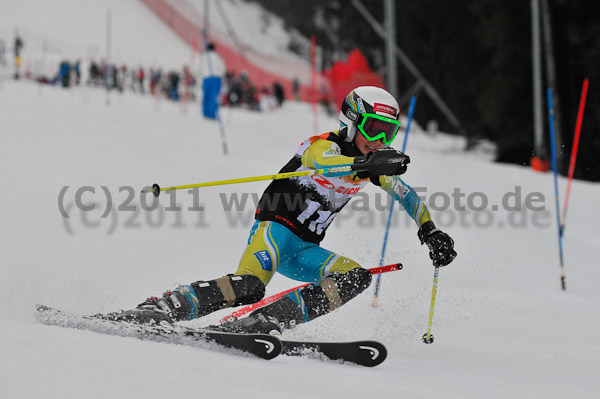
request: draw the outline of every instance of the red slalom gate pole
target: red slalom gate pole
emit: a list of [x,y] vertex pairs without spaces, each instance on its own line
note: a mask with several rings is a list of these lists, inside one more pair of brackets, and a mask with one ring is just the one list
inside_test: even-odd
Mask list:
[[[221,323],[224,322],[232,317],[240,317],[256,309],[260,308],[276,301],[280,299],[285,295],[297,289],[310,285],[312,283],[307,283],[270,296],[260,301],[242,308],[238,310],[227,316],[223,317],[220,321]],[[368,269],[372,274],[380,274],[393,271],[400,270],[404,267],[401,263],[392,264]]]
[[578,149],[581,129],[588,88],[589,84],[589,80],[586,78],[583,83],[579,106],[574,138],[572,151],[570,161],[565,201],[561,224],[562,228],[561,231],[564,232],[567,211],[571,185],[573,178],[575,168]]

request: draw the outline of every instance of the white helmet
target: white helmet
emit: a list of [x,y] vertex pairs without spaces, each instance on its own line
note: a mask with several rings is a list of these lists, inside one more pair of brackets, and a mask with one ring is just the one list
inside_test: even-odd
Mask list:
[[383,138],[384,144],[389,145],[394,138],[398,130],[400,124],[398,120],[400,113],[400,108],[394,97],[388,92],[381,88],[373,86],[360,86],[351,91],[345,98],[342,104],[339,116],[341,136],[348,142],[353,142],[358,129],[367,137],[368,131],[365,125],[366,116],[370,116],[379,120],[374,123],[378,126],[374,126],[379,134],[368,139],[373,141],[376,137]]

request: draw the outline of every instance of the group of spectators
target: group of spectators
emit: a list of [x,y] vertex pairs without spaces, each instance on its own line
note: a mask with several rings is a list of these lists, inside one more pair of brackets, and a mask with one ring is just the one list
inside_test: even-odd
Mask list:
[[[15,70],[15,80],[23,77],[45,84],[49,84],[69,88],[83,84],[111,89],[121,92],[127,91],[163,97],[173,101],[196,101],[202,94],[202,81],[209,76],[221,76],[221,84],[217,97],[218,104],[222,106],[241,107],[255,111],[269,110],[282,106],[285,99],[284,87],[278,82],[273,82],[271,86],[256,87],[245,70],[238,74],[227,70],[222,58],[216,53],[214,44],[209,43],[207,51],[200,56],[194,74],[188,65],[179,70],[165,70],[161,68],[145,68],[141,66],[131,67],[124,64],[118,65],[100,60],[99,62],[92,60],[86,68],[87,74],[84,78],[83,64],[80,60],[73,61],[65,59],[60,61],[54,73],[47,75],[41,72],[35,76],[29,71],[21,72],[21,51],[24,46],[23,40],[17,35],[14,42]],[[0,62],[4,59],[6,48],[2,41],[0,45]]]
[[[193,96],[193,88],[196,80],[186,66],[181,73],[177,71],[164,72],[161,68],[151,68],[147,71],[143,66],[131,68],[124,64],[120,66],[113,64],[108,64],[103,60],[99,62],[92,60],[89,65],[87,77],[85,83],[90,86],[96,86],[116,90],[120,92],[129,91],[142,94],[149,93],[154,96],[160,94],[175,101],[179,101],[182,95],[188,93]],[[67,88],[80,85],[81,81],[81,61],[72,62],[64,60],[59,63],[58,70],[51,78],[41,75],[36,78],[38,82],[61,86]],[[185,83],[181,88],[181,82]]]
[[195,99],[194,89],[197,81],[187,66],[180,71],[173,70],[165,71],[161,68],[150,68],[148,70],[141,66],[130,68],[124,64],[119,67],[115,65],[108,65],[103,61],[97,63],[93,60],[90,64],[87,82],[88,85],[105,87],[122,92],[126,90],[142,94],[149,93],[152,95],[161,95],[174,101],[179,101],[183,97],[190,100]]
[[[60,86],[66,88],[78,86],[82,83],[92,86],[107,88],[121,92],[127,91],[144,94],[148,93],[154,96],[160,96],[173,101],[194,101],[198,98],[201,87],[200,76],[193,74],[188,66],[183,67],[181,71],[152,68],[147,69],[142,66],[130,67],[124,64],[120,66],[108,64],[103,60],[90,62],[85,82],[82,81],[82,66],[80,60],[73,62],[64,59],[59,64],[55,74],[50,77],[41,75],[35,78],[39,83],[43,83]],[[275,81],[270,87],[265,86],[258,90],[244,70],[239,75],[227,70],[223,79],[218,102],[223,106],[241,107],[251,110],[258,111],[280,107],[286,98],[283,86]]]
[[227,105],[237,107],[243,106],[251,110],[260,110],[265,107],[270,108],[281,107],[285,98],[285,94],[283,86],[278,82],[274,82],[271,87],[265,86],[259,91],[251,81],[247,73],[243,70],[239,75],[235,75],[232,71],[228,71],[225,76],[224,85],[222,91],[223,95],[221,102],[223,105]]

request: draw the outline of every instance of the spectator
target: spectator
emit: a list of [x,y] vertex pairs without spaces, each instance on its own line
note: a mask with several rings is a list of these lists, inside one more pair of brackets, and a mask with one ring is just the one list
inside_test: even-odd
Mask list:
[[180,77],[178,73],[176,72],[170,72],[169,76],[170,90],[170,98],[175,101],[179,101],[179,89]]
[[140,67],[138,71],[138,75],[137,75],[139,87],[142,94],[144,93],[144,86],[145,72],[143,67]]
[[206,51],[199,55],[197,71],[198,80],[202,80],[209,76],[217,76],[223,78],[227,72],[225,63],[220,55],[216,51],[216,47],[214,43],[208,43],[206,47]]
[[233,72],[229,71],[226,76],[226,85],[228,89],[226,96],[226,103],[232,106],[238,106],[241,102],[241,79],[235,76]]
[[282,85],[278,82],[274,82],[273,85],[273,93],[277,103],[277,106],[281,107],[283,104],[285,97],[284,89]]
[[5,65],[6,61],[5,60],[5,54],[6,50],[5,43],[3,39],[0,39],[0,65]]
[[206,50],[199,64],[198,76],[202,79],[203,94],[202,103],[202,111],[204,116],[211,119],[217,118],[219,105],[221,96],[222,79],[226,72],[225,63],[216,50],[214,43],[207,43]]
[[70,85],[70,73],[71,67],[68,61],[64,60],[60,63],[59,70],[59,80],[63,88],[68,88]]
[[101,59],[98,69],[99,75],[99,84],[104,86],[107,84],[108,74],[108,66],[107,66],[105,61]]
[[113,65],[107,65],[105,69],[105,84],[107,89],[111,89],[115,87],[116,87],[117,70],[115,66]]
[[73,69],[75,73],[75,83],[78,87],[79,86],[81,77],[80,62],[80,60],[77,60],[73,68]]
[[97,84],[97,82],[101,80],[100,77],[99,67],[98,66],[94,60],[92,60],[90,64],[88,77],[87,84],[91,85],[92,84]]
[[300,92],[300,82],[298,78],[296,77],[294,77],[292,83],[293,87],[293,91],[294,99],[297,101],[301,101],[300,95],[299,90]]
[[15,79],[19,79],[20,73],[20,67],[22,62],[21,55],[21,51],[24,46],[23,40],[20,37],[17,32],[14,45],[15,67],[15,76],[14,74]]
[[241,81],[241,103],[247,106],[251,110],[258,110],[259,106],[258,95],[256,88],[252,83],[247,72],[243,70],[240,75]]

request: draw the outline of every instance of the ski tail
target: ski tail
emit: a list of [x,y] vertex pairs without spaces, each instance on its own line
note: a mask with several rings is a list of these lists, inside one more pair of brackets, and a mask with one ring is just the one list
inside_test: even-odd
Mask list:
[[344,342],[313,342],[291,341],[283,340],[283,354],[291,356],[323,356],[331,360],[354,363],[368,367],[373,367],[382,363],[387,358],[387,349],[381,342],[366,340],[367,341]]

